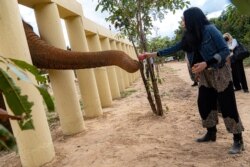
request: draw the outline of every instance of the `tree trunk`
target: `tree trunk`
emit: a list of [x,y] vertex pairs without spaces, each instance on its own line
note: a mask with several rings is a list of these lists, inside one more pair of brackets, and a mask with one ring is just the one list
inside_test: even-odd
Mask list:
[[[157,114],[157,110],[153,100],[152,95],[150,91],[149,85],[146,78],[144,74],[144,67],[142,61],[140,64],[140,73],[142,77],[143,82],[146,90],[147,96],[147,98],[149,102],[151,108],[154,113]],[[134,47],[134,49],[136,53],[136,54],[138,58],[138,54],[139,55],[137,51],[134,43],[132,39],[131,37],[131,40]]]
[[[159,93],[156,77],[155,79],[154,71],[153,70],[149,59],[147,59],[148,69],[149,67],[150,77],[152,82],[154,94],[155,99],[157,108],[157,110],[156,114],[162,116],[163,114],[163,110],[161,100]],[[139,25],[140,39],[142,47],[142,49],[145,51],[143,52],[147,52],[146,38],[143,30],[142,19],[140,14],[139,13],[138,21]],[[141,10],[140,7],[140,0],[138,2],[138,7],[139,11]]]

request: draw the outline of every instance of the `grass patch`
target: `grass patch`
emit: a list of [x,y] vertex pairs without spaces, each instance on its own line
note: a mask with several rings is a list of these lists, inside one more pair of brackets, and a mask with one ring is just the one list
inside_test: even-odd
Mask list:
[[168,98],[170,95],[170,94],[166,92],[164,92],[159,96],[163,97],[167,96]]
[[133,89],[131,90],[129,90],[121,92],[121,98],[125,98],[132,94],[133,93],[137,91]]
[[243,63],[245,67],[250,67],[250,57],[249,57],[245,59],[244,59]]

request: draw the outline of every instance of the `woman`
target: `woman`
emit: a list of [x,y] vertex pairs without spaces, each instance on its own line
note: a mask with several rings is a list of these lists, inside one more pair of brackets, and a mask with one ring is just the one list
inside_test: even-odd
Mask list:
[[199,76],[199,83],[198,106],[199,112],[202,119],[202,123],[203,127],[207,128],[207,132],[203,137],[196,140],[198,142],[216,141],[216,131],[217,133],[216,125],[218,122],[217,101],[218,101],[226,127],[229,133],[233,133],[233,144],[228,153],[231,154],[237,154],[244,150],[242,132],[244,129],[239,116],[237,109],[230,68],[228,64],[226,64],[226,59],[230,53],[226,43],[221,33],[214,25],[210,24],[203,12],[198,7],[192,7],[183,12],[183,22],[185,26],[185,31],[181,41],[175,45],[169,48],[166,48],[157,52],[141,54],[138,59],[142,60],[146,58],[159,56],[159,57],[168,55],[176,52],[182,50],[186,51],[192,57],[191,60],[192,72]]
[[233,54],[233,50],[238,46],[238,44],[237,40],[232,37],[231,34],[227,33],[226,32],[223,36],[225,40],[226,41],[230,51],[230,56],[232,72],[233,82],[235,90],[236,91],[243,89],[244,92],[247,93],[249,92],[247,84],[247,82],[244,69],[243,60],[239,60],[235,58]]

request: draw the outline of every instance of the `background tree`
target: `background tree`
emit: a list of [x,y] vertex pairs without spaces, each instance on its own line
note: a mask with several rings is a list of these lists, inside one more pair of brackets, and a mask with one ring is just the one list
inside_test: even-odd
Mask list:
[[[129,37],[129,38],[134,44],[134,40],[138,44],[141,52],[148,52],[147,43],[147,35],[151,33],[151,29],[153,28],[152,21],[159,18],[162,22],[164,15],[171,11],[171,12],[175,12],[175,10],[181,9],[187,6],[189,3],[188,1],[176,0],[175,1],[155,0],[98,0],[98,4],[96,10],[100,9],[101,7],[101,11],[105,11],[109,12],[110,16],[106,20],[111,22],[115,27],[120,30],[120,32]],[[149,90],[148,83],[145,78],[143,72],[143,68],[142,64],[140,70],[142,77],[144,83],[146,88],[149,102],[152,109],[155,114],[159,115],[163,114],[162,106],[157,84],[152,68],[151,68],[149,60],[147,60],[153,87],[155,100],[157,108],[155,106]]]
[[[165,37],[157,36],[159,37],[150,38],[152,39],[148,40],[148,49],[150,52],[154,52],[160,49],[165,47],[170,46],[171,40],[170,38],[166,36]],[[154,62],[156,73],[156,78],[158,82],[158,83],[162,83],[162,81],[160,77],[159,70],[160,72],[159,67],[159,65],[164,63],[165,62],[165,58],[163,57],[156,57],[155,59],[154,57]]]
[[[148,51],[153,52],[154,52],[160,49],[171,45],[171,43],[172,43],[170,38],[166,36],[164,37],[159,36],[157,37],[156,37],[149,39],[147,45],[148,43]],[[164,61],[164,57],[160,58],[161,57],[156,57],[158,58],[154,58],[156,59],[155,62],[162,62]]]
[[250,48],[250,16],[240,13],[233,5],[229,5],[226,9],[227,10],[223,11],[220,17],[213,19],[209,20],[212,22],[220,29],[223,33],[228,32],[235,38],[246,45],[247,45],[248,48]]
[[[229,5],[222,13],[218,18],[214,18],[209,20],[217,26],[223,33],[229,32],[235,39],[243,44],[250,50],[250,15],[247,15],[240,12],[238,10],[235,6],[231,5]],[[248,58],[244,60],[245,65],[250,65],[250,58]]]
[[250,1],[248,0],[231,0],[231,3],[233,3],[241,13],[245,14],[250,16],[250,9],[249,11]]
[[[238,10],[235,6],[231,5],[229,5],[222,13],[218,18],[213,18],[209,19],[210,22],[216,25],[217,28],[221,30],[222,33],[230,32],[229,33],[240,42],[243,43],[250,51],[250,15],[247,15],[240,12]],[[177,30],[175,30],[175,37],[168,42],[170,45],[179,41],[180,41],[184,30],[181,26],[181,22],[179,22],[179,26]],[[179,52],[172,55],[177,56],[178,56],[182,58],[184,57],[184,53],[183,52]],[[248,58],[244,60],[245,64],[250,64],[250,58]],[[152,41],[149,41],[150,45],[155,45],[154,42],[155,42],[152,38]],[[170,46],[166,43],[165,47]]]

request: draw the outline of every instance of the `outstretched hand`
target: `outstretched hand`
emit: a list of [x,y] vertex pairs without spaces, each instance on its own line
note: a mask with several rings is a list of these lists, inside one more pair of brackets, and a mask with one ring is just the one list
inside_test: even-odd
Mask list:
[[138,57],[139,61],[142,61],[147,58],[146,54],[144,52],[142,55],[141,53]]
[[144,53],[139,55],[138,58],[141,62],[142,61],[147,58],[156,57],[157,56],[157,52],[154,52],[150,53],[146,52]]

